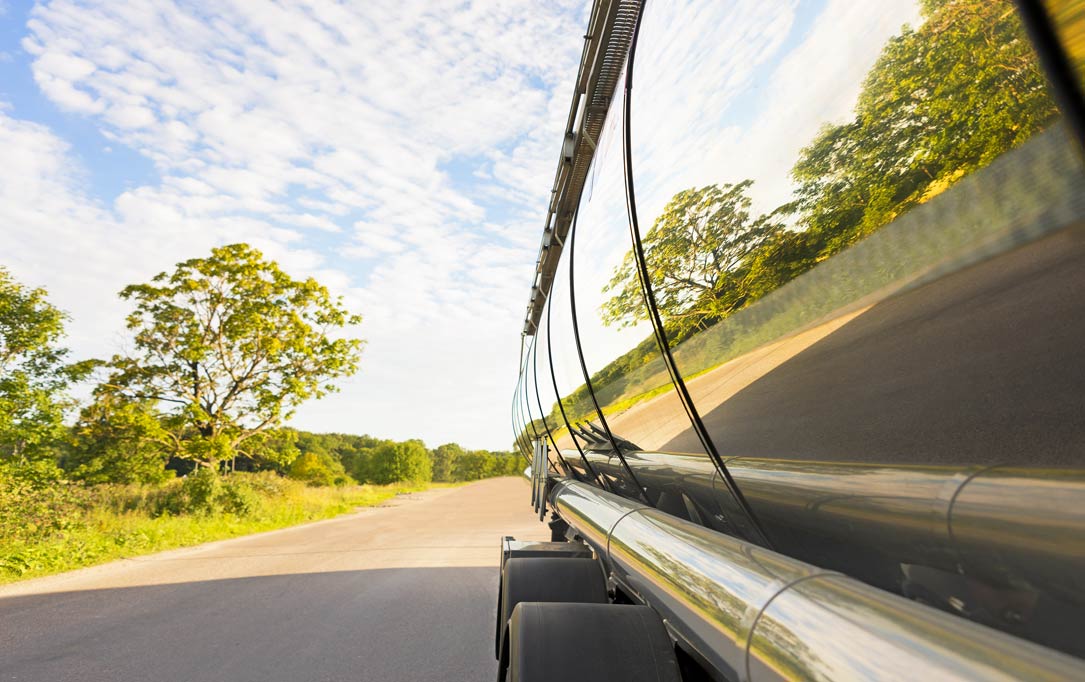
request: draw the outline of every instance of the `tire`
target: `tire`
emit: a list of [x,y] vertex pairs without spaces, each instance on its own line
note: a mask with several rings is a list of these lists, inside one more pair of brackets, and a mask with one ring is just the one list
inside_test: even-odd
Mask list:
[[608,600],[606,583],[600,564],[595,559],[562,557],[532,557],[528,558],[510,558],[506,560],[502,571],[498,603],[495,653],[499,659],[502,655],[501,648],[512,613],[517,604],[524,601],[539,602],[576,602],[606,604]]
[[649,607],[635,605],[521,602],[513,610],[508,631],[508,664],[499,675],[499,679],[511,682],[599,682],[609,680],[625,682],[681,682],[681,675],[672,642],[658,614]]

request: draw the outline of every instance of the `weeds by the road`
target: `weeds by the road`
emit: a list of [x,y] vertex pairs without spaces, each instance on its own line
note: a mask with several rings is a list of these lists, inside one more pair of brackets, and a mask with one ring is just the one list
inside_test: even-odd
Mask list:
[[220,477],[207,472],[161,486],[77,485],[62,481],[4,481],[0,488],[0,584],[66,571],[118,559],[239,536],[337,516],[360,507],[376,505],[401,493],[425,490],[430,484],[359,485],[320,489],[274,475],[238,473]]

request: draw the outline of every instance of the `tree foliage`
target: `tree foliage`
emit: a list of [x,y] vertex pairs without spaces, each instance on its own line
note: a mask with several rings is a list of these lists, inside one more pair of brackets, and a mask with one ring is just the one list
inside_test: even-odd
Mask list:
[[492,474],[493,468],[495,463],[493,458],[487,451],[474,451],[465,453],[455,461],[454,476],[456,480],[464,481],[479,480]]
[[[763,215],[754,216],[746,193],[752,181],[687,189],[674,196],[642,240],[652,291],[672,344],[713,325],[907,212],[1041,131],[1055,120],[1058,111],[1046,90],[1044,76],[1010,0],[922,0],[923,23],[890,39],[864,81],[852,117],[841,124],[826,124],[800,154],[790,173],[796,185],[793,201]],[[645,310],[630,250],[604,291],[611,294],[601,314],[607,324],[633,324]],[[652,346],[642,344],[612,364],[628,368],[640,365]],[[614,367],[606,367],[600,374],[614,374]]]
[[289,466],[288,477],[303,481],[310,485],[317,486],[343,485],[351,481],[340,461],[329,453],[320,453],[309,451],[298,455]]
[[54,456],[51,448],[63,434],[62,421],[65,410],[71,405],[64,392],[71,382],[84,374],[85,364],[69,365],[66,361],[68,352],[59,342],[64,333],[66,315],[47,301],[45,289],[26,287],[13,279],[6,269],[0,267],[0,461],[18,461]]
[[402,481],[409,482],[427,482],[432,480],[432,462],[423,442],[419,440],[410,440],[401,442],[386,442],[377,447],[373,455],[371,473],[373,483],[383,484]]
[[454,481],[453,472],[456,465],[459,460],[465,453],[462,447],[455,443],[447,443],[437,447],[433,452],[432,458],[433,460],[433,481],[445,482]]
[[72,431],[71,446],[64,462],[74,478],[91,483],[159,483],[171,477],[173,473],[166,469],[172,447],[171,436],[161,423],[150,401],[127,400],[119,396],[107,395],[84,408]]
[[[746,299],[741,289],[733,284],[743,276],[740,268],[750,253],[783,227],[774,216],[752,216],[747,191],[753,181],[745,180],[736,184],[711,185],[681,191],[670,200],[642,240],[649,279],[657,305],[673,325],[686,320],[696,324],[710,318],[719,318],[742,306]],[[632,250],[626,255],[604,291],[617,293],[603,305],[603,322],[629,324],[645,317],[639,278]]]
[[835,253],[887,223],[914,206],[929,200],[960,178],[984,166],[1046,127],[1058,113],[1047,92],[1043,73],[1011,4],[1004,0],[924,0],[925,22],[917,29],[907,28],[889,41],[865,80],[852,119],[841,125],[826,125],[803,151],[791,174],[798,184],[797,197],[805,227],[818,237],[822,257]]
[[114,393],[132,400],[155,402],[161,412],[163,425],[171,435],[172,456],[207,466],[234,456],[237,450],[292,415],[299,403],[336,390],[334,381],[357,371],[361,341],[333,336],[343,328],[360,323],[360,317],[351,314],[314,279],[295,280],[246,243],[214,248],[210,256],[181,262],[172,273],[160,273],[150,283],[127,286],[120,295],[136,304],[126,323],[134,335],[133,352],[112,358],[109,378],[98,390],[99,395]]

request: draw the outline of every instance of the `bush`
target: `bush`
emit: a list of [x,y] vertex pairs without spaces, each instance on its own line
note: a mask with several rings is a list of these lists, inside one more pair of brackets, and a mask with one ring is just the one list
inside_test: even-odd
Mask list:
[[180,489],[185,499],[184,510],[190,513],[212,514],[219,511],[222,485],[220,477],[212,468],[204,467],[186,476]]
[[92,500],[85,487],[74,485],[63,479],[63,472],[51,462],[38,461],[27,463],[0,465],[0,538],[9,541],[28,541],[45,539],[53,535],[67,531],[79,526],[84,512],[91,506]]
[[222,484],[218,499],[219,504],[224,512],[241,517],[252,515],[260,509],[262,504],[261,497],[251,484],[244,478],[239,478],[236,474],[227,478]]
[[343,485],[351,482],[340,462],[330,455],[323,455],[313,452],[307,452],[297,457],[290,465],[288,476],[293,479],[302,481],[311,486],[324,486]]
[[286,479],[272,471],[265,471],[263,472],[253,473],[233,474],[231,478],[243,476],[248,485],[257,493],[266,497],[277,497],[283,494],[290,484]]
[[189,507],[184,488],[184,481],[179,479],[176,484],[152,490],[146,496],[146,508],[152,517],[171,516],[179,516],[185,514]]

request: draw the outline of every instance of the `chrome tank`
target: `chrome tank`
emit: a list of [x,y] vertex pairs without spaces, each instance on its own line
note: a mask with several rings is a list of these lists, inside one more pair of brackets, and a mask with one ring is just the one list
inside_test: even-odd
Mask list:
[[[1079,655],[1085,653],[1080,635],[1085,616],[1085,472],[1078,470],[901,466],[735,458],[726,463],[779,551],[824,568],[844,572],[870,584]],[[625,456],[659,510],[721,532],[730,533],[728,495],[720,493],[717,471],[705,457],[636,451]],[[614,491],[629,491],[631,486],[615,457],[590,449],[586,455],[596,470],[611,480]]]
[[1085,678],[1085,662],[889,594],[837,573],[830,572],[683,520],[582,483],[563,481],[554,485],[549,496],[556,510],[602,558],[610,578],[630,595],[654,608],[683,648],[720,679],[760,681],[790,679],[833,680],[857,679],[1070,680]]
[[[1085,79],[1085,0],[952,0],[863,3],[596,0],[534,274],[524,334],[535,359],[532,402],[517,421],[517,439],[526,456],[533,433],[547,439],[554,471],[655,510],[702,527],[882,589],[1022,638],[1085,658],[1085,276],[1085,172],[1081,117]],[[603,522],[588,535],[611,532]]]

